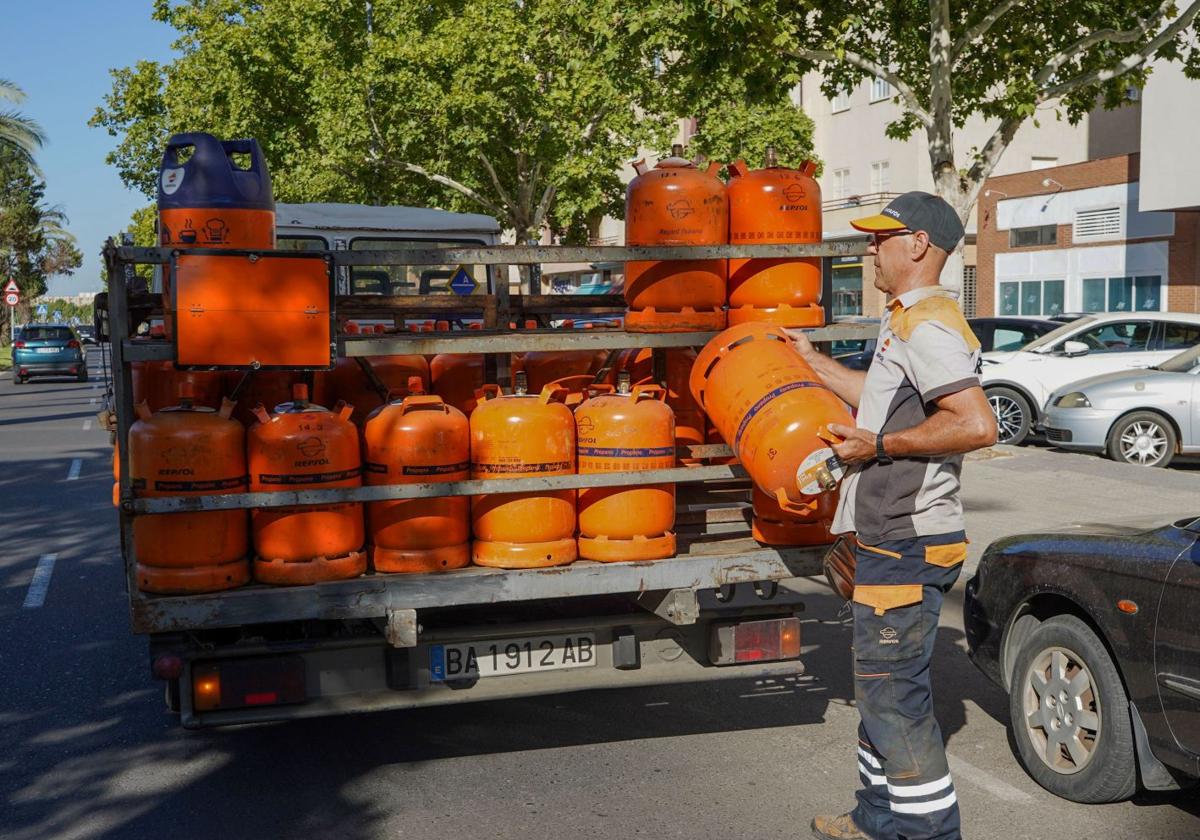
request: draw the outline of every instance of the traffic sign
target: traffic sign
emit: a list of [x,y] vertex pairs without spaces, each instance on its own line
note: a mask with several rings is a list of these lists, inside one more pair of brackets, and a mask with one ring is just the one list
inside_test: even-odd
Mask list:
[[4,288],[4,291],[6,294],[11,293],[19,293],[19,288],[15,281],[10,278]]
[[465,266],[460,265],[448,283],[449,288],[458,295],[469,295],[475,292],[478,284],[477,283]]
[[38,317],[42,317],[47,316],[48,308],[46,303],[39,303],[36,308],[36,314]]
[[59,323],[63,320],[63,314],[61,310],[56,309],[53,313],[53,318],[54,322]]
[[19,294],[15,292],[6,292],[5,297],[5,303],[12,308],[19,304]]

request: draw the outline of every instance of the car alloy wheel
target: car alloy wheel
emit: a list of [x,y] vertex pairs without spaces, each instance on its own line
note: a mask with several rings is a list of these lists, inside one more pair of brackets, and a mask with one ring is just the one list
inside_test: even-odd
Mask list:
[[1068,775],[1082,771],[1092,759],[1101,734],[1102,711],[1092,675],[1080,656],[1065,648],[1056,646],[1043,650],[1031,664],[1022,683],[1024,716],[1027,735],[1043,762],[1057,773]]
[[1168,443],[1167,437],[1161,425],[1150,421],[1140,421],[1127,426],[1120,438],[1120,452],[1123,460],[1144,465],[1155,463],[1166,454]]
[[987,389],[986,395],[997,424],[997,439],[999,443],[1015,445],[1023,442],[1029,433],[1032,417],[1032,413],[1027,401],[1021,394],[1012,389],[1004,387],[998,387]]

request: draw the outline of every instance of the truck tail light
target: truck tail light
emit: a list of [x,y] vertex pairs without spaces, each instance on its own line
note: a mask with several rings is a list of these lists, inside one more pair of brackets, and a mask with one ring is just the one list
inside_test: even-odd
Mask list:
[[192,670],[193,706],[197,712],[202,712],[259,706],[301,703],[307,699],[304,660],[298,656],[260,657],[194,664]]
[[710,661],[716,665],[779,661],[798,658],[800,654],[800,624],[797,616],[713,625],[710,645]]

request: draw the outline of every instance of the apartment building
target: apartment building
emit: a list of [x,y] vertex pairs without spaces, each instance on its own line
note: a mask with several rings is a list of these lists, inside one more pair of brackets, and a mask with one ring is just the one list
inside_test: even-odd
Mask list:
[[[814,150],[825,166],[819,180],[822,188],[825,238],[842,239],[862,236],[848,225],[850,219],[876,213],[894,196],[910,190],[933,191],[926,137],[921,130],[904,142],[886,137],[886,126],[900,117],[902,110],[890,85],[880,78],[864,81],[830,99],[821,91],[822,75],[809,73],[793,93],[794,100],[814,121]],[[1035,171],[1139,150],[1141,107],[1134,90],[1129,105],[1112,112],[1096,111],[1074,126],[1055,117],[1053,106],[1042,107],[1036,119],[1023,124],[997,166],[996,175]],[[874,287],[872,265],[855,258],[832,261],[833,314],[879,316],[884,298]],[[966,224],[962,305],[969,316],[978,310],[976,237],[978,231],[978,207]],[[976,116],[957,132],[955,153],[962,169],[970,164],[972,150],[984,146],[996,124]]]

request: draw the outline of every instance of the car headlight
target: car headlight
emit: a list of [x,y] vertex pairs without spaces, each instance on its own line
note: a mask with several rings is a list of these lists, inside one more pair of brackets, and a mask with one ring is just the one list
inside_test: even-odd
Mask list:
[[1070,392],[1060,397],[1055,401],[1054,406],[1061,408],[1070,408],[1089,407],[1092,405],[1084,393],[1076,391],[1077,392]]

